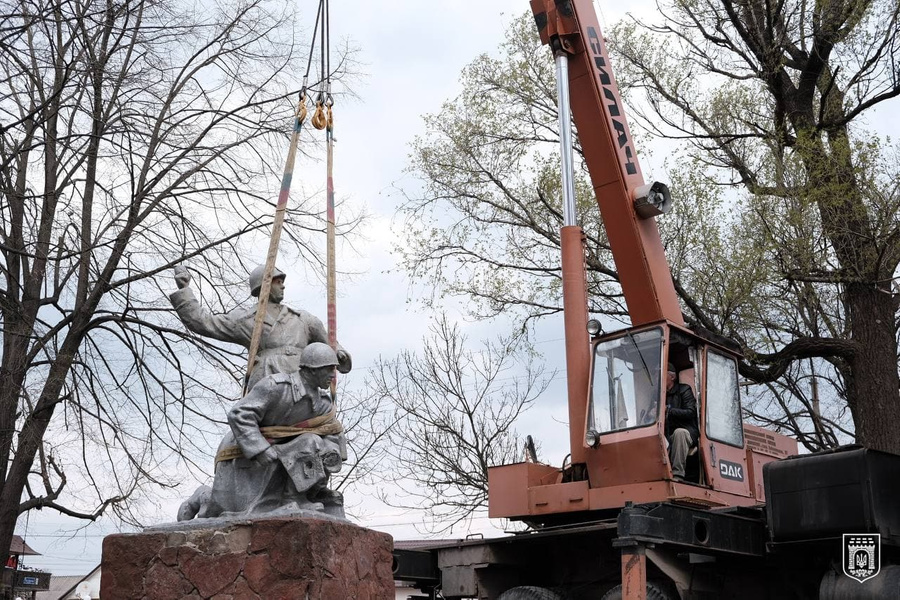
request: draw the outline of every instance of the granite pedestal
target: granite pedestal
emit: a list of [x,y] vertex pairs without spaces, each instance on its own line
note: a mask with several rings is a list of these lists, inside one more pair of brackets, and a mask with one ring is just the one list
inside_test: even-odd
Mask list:
[[392,540],[389,535],[362,528],[345,521],[333,519],[285,517],[247,521],[195,520],[134,534],[117,534],[106,537],[103,544],[101,597],[113,600],[364,600],[392,600],[395,596],[392,575]]

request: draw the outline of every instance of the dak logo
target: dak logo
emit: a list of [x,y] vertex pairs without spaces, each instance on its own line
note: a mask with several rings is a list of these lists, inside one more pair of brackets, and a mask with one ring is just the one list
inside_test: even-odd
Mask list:
[[741,464],[730,462],[731,461],[719,460],[719,467],[720,475],[724,478],[737,481],[744,481],[743,468]]
[[880,571],[880,534],[843,534],[843,570],[845,574],[861,583],[868,579],[875,577]]

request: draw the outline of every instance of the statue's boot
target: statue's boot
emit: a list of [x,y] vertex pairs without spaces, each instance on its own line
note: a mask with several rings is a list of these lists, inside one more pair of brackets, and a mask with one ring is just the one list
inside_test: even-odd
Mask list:
[[208,486],[204,485],[197,488],[191,496],[180,505],[177,515],[177,521],[183,521],[190,520],[198,516],[203,517],[210,500],[212,489]]
[[310,496],[313,501],[320,502],[324,505],[324,513],[334,516],[345,518],[344,505],[344,501],[342,493],[337,491],[326,488],[321,488]]

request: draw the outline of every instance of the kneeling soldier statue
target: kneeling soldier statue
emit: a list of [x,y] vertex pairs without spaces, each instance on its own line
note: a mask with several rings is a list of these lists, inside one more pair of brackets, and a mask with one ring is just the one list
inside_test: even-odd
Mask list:
[[342,426],[336,418],[333,403],[326,389],[330,386],[338,360],[335,351],[325,343],[313,342],[301,351],[299,371],[264,376],[229,412],[227,416],[231,431],[224,436],[217,453],[213,488],[203,486],[180,507],[178,521],[199,517],[251,517],[269,513],[289,513],[301,510],[313,510],[344,518],[342,494],[328,489],[329,475],[339,471],[346,456],[346,445]]

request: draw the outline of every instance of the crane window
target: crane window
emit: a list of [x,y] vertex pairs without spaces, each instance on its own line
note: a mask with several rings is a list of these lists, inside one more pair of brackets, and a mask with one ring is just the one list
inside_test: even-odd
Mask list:
[[737,368],[736,362],[732,358],[722,355],[710,350],[707,355],[707,374],[706,393],[707,398],[706,423],[706,432],[708,437],[715,440],[739,447],[743,447],[743,432]]
[[661,363],[663,343],[663,333],[660,328],[636,333],[628,332],[618,338],[606,340],[596,345],[594,353],[591,400],[589,409],[588,428],[600,433],[615,431],[653,424],[657,422],[660,399]]

